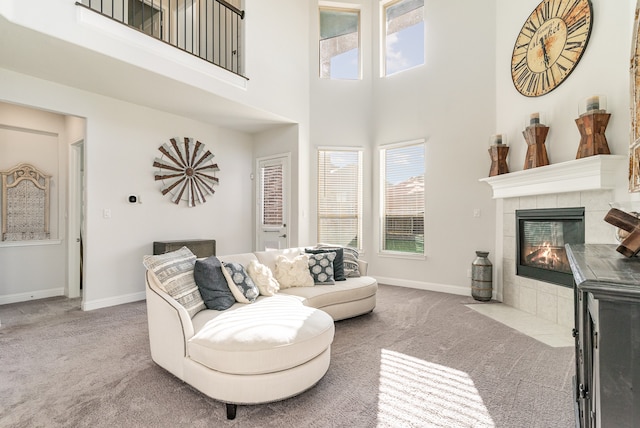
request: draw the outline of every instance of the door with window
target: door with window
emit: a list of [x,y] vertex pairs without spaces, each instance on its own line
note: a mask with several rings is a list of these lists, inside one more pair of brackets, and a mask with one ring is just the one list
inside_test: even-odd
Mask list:
[[257,196],[258,205],[257,210],[257,229],[256,246],[258,251],[273,249],[283,249],[289,247],[288,220],[288,207],[290,156],[287,154],[257,159],[257,166],[258,187]]

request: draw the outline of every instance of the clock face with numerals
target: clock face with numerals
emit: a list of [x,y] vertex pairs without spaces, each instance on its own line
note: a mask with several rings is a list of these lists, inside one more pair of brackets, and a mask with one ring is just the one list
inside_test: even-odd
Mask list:
[[573,70],[582,56],[588,42],[591,31],[593,17],[591,4],[589,0],[544,0],[538,5],[525,22],[516,40],[512,55],[511,71],[513,83],[518,91],[522,94],[529,97],[535,97],[543,95],[551,91],[561,84]]

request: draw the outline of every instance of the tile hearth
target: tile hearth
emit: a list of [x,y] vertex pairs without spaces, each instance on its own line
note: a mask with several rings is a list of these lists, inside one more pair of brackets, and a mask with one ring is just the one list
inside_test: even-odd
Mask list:
[[569,327],[559,325],[550,321],[540,318],[536,316],[501,303],[495,303],[491,304],[472,304],[464,305],[484,315],[533,338],[551,347],[561,347],[574,346],[574,341]]

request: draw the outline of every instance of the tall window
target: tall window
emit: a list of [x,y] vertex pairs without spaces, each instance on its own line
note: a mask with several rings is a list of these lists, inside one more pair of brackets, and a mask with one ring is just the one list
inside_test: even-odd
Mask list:
[[424,254],[424,227],[425,209],[424,186],[425,160],[424,153],[425,149],[423,141],[390,146],[380,150],[382,184],[381,237],[381,251]]
[[385,39],[384,44],[385,50],[384,75],[387,76],[424,64],[425,60],[424,10],[424,0],[398,0],[389,2],[383,5],[383,13],[385,28]]
[[358,10],[328,8],[320,7],[320,40],[319,44],[320,56],[320,78],[347,79],[355,80],[360,78],[360,43],[359,26],[360,14]]
[[354,150],[318,150],[318,241],[321,242],[357,248],[362,248],[362,152]]

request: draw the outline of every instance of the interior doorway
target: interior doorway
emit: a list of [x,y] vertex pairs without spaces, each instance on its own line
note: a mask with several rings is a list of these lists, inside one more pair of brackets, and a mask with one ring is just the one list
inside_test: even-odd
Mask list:
[[289,153],[257,159],[257,195],[256,250],[261,251],[271,249],[289,248],[289,236],[288,229],[289,219],[290,157]]
[[68,270],[67,274],[68,280],[68,285],[67,296],[70,298],[76,298],[82,296],[83,282],[83,266],[84,262],[83,245],[83,240],[85,236],[84,217],[85,194],[84,189],[85,185],[84,172],[84,140],[80,140],[72,144],[70,148],[69,171],[69,196],[67,240],[68,244]]

